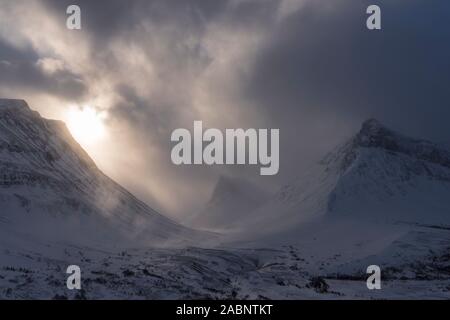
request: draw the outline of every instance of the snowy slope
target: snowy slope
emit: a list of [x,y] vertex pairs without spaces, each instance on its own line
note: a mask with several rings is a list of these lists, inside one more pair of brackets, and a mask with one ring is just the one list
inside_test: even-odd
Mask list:
[[113,244],[127,239],[138,240],[151,244],[199,238],[200,234],[177,224],[150,208],[101,172],[87,154],[72,137],[63,122],[45,119],[29,108],[25,101],[0,99],[0,227],[43,236],[49,238],[88,242],[94,240]]
[[219,230],[228,228],[232,222],[240,220],[241,216],[257,209],[265,202],[268,197],[268,193],[246,180],[222,176],[220,176],[216,184],[209,200],[202,211],[196,214],[190,222],[192,226]]

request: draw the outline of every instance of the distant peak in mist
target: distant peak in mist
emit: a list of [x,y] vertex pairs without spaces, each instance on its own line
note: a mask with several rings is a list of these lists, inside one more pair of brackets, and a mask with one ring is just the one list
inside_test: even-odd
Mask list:
[[269,196],[269,194],[251,182],[244,179],[225,176],[220,176],[218,179],[211,196],[204,209],[192,218],[191,224],[198,227],[204,227],[216,229],[226,228],[248,212],[254,210],[263,204]]
[[373,119],[369,119],[363,123],[361,129],[352,141],[352,150],[356,147],[375,148],[380,148],[390,152],[401,153],[417,159],[427,161],[448,167],[450,167],[450,151],[445,147],[429,141],[427,140],[414,138],[404,135],[385,126],[380,121]]
[[215,186],[210,200],[210,204],[216,202],[231,201],[244,197],[249,201],[254,202],[259,202],[267,196],[267,192],[263,190],[253,183],[247,180],[239,178],[233,178],[221,175],[218,180]]

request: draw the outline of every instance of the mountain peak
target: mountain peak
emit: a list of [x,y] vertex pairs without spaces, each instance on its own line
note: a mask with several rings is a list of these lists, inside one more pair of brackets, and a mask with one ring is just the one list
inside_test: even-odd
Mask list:
[[10,99],[0,98],[0,109],[7,108],[14,108],[25,109],[29,109],[29,107],[26,101],[21,99]]
[[366,147],[380,147],[384,148],[389,149],[395,148],[398,141],[402,139],[401,135],[389,129],[385,126],[379,121],[375,119],[369,119],[364,121],[360,130],[356,137],[358,145]]
[[259,199],[264,199],[266,195],[266,192],[251,182],[244,179],[231,177],[220,175],[216,184],[214,188],[213,193],[211,197],[212,202],[218,201],[231,200],[232,198],[246,196],[244,197],[248,199],[259,203]]
[[402,134],[385,126],[379,121],[375,119],[370,119],[363,122],[361,129],[353,139],[353,146],[368,148],[378,148],[393,152],[405,153],[411,155],[425,153],[429,153],[443,148],[440,147],[426,140],[416,139]]
[[450,168],[450,150],[444,146],[441,146],[427,140],[410,137],[384,126],[381,122],[375,119],[371,119],[364,121],[359,132],[348,141],[338,147],[320,162],[328,165],[335,162],[342,171],[347,170],[362,153],[373,156],[375,152],[383,152],[390,155],[407,156],[416,161],[420,161],[423,163],[439,165],[445,167]]
[[384,128],[385,128],[383,124],[381,122],[374,118],[371,118],[363,122],[361,129],[362,132],[372,133],[376,133],[380,130]]
[[409,137],[386,127],[380,122],[374,119],[369,119],[363,123],[360,131],[354,138],[353,143],[353,147],[374,148],[378,148],[391,153],[402,154],[409,156],[413,158],[431,163],[438,164],[450,168],[450,150],[444,147],[426,140]]

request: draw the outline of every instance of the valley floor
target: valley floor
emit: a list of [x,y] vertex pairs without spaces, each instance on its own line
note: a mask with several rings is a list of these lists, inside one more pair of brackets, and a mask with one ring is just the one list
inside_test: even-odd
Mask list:
[[[7,299],[450,299],[450,230],[430,228],[416,228],[381,251],[378,258],[371,256],[350,261],[338,253],[324,258],[316,257],[299,245],[281,245],[275,248],[252,249],[244,248],[225,248],[213,249],[192,247],[181,249],[133,249],[101,250],[64,244],[34,243],[26,249],[13,249],[8,245],[8,241],[0,243],[0,299]],[[365,268],[370,261],[380,261],[382,270],[382,290],[367,290]],[[67,267],[73,264],[81,267],[82,290],[70,290],[66,289]]]

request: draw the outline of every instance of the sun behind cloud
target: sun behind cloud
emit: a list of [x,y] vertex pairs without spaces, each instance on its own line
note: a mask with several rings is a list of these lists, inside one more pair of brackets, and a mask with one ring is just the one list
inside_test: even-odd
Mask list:
[[104,122],[106,116],[104,112],[100,112],[89,106],[85,106],[83,107],[73,107],[69,108],[67,119],[67,124],[71,133],[80,144],[85,147],[91,147],[100,142],[106,136],[106,128]]

